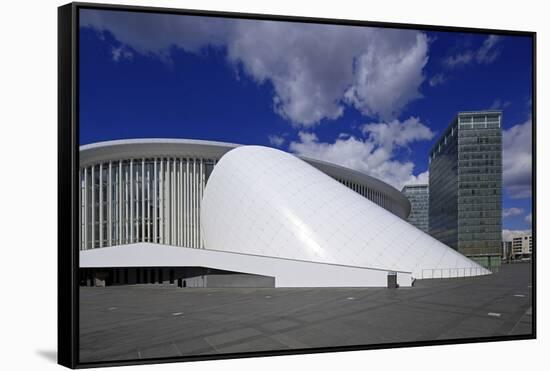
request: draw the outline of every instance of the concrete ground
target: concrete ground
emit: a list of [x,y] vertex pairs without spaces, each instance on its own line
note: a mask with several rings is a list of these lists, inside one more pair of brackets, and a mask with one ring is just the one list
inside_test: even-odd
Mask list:
[[387,289],[383,288],[223,288],[182,288],[152,285],[97,287],[80,287],[80,362],[140,359],[156,357],[242,352],[350,345],[358,345],[442,339],[453,339],[514,334],[530,334],[532,330],[531,312],[532,308],[531,265],[527,263],[503,265],[499,273],[483,277],[417,281],[412,288]]

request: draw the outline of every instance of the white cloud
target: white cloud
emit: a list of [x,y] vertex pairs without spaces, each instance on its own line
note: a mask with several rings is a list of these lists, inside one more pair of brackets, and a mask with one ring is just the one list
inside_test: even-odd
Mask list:
[[500,54],[500,50],[494,47],[500,40],[500,36],[494,35],[489,35],[485,40],[482,45],[478,50],[476,54],[476,61],[481,64],[489,64],[493,62]]
[[418,118],[412,117],[402,122],[394,120],[388,123],[374,123],[366,124],[361,127],[363,133],[368,135],[371,140],[379,145],[393,148],[394,145],[401,146],[405,146],[409,143],[421,140],[429,140],[433,138],[435,134],[431,130],[431,129],[420,122]]
[[371,41],[373,46],[369,48],[355,60],[355,72],[352,86],[346,91],[346,100],[364,114],[371,116],[377,116],[385,120],[397,117],[402,109],[411,101],[420,97],[419,87],[424,80],[423,69],[428,60],[428,41],[425,34],[416,33],[396,34],[386,38],[388,31],[378,31]]
[[442,73],[438,73],[431,78],[429,80],[429,85],[432,87],[434,87],[442,84],[446,82],[447,81],[447,77],[443,74]]
[[530,234],[531,230],[530,229],[522,230],[513,230],[503,229],[502,234],[502,240],[505,241],[512,241],[512,239],[516,237],[520,237],[526,234]]
[[526,223],[531,224],[532,224],[532,213],[530,213],[524,218],[526,219],[524,219]]
[[113,47],[111,51],[113,60],[117,62],[124,59],[129,60],[133,59],[133,54],[131,50],[124,46],[120,46],[118,47]]
[[454,68],[467,65],[476,62],[479,64],[489,64],[495,61],[500,54],[500,49],[496,46],[501,39],[500,36],[494,35],[489,35],[478,49],[461,51],[458,54],[449,56],[442,61],[444,65],[449,68]]
[[424,79],[423,69],[428,59],[428,40],[426,34],[411,30],[381,29],[346,26],[320,25],[247,20],[233,20],[188,16],[84,10],[81,14],[81,26],[92,27],[100,32],[108,31],[122,44],[137,53],[156,57],[170,63],[173,48],[179,48],[195,54],[207,53],[209,48],[217,48],[227,52],[227,61],[260,84],[269,82],[274,88],[273,109],[280,115],[298,127],[311,127],[325,119],[336,119],[342,115],[346,105],[351,105],[364,114],[389,119],[397,116],[409,102],[422,96],[419,89]]
[[502,217],[505,218],[516,216],[520,215],[524,213],[524,209],[522,208],[513,207],[509,208],[506,208],[502,210]]
[[165,61],[169,61],[172,47],[177,47],[190,52],[199,52],[207,46],[221,46],[225,44],[228,36],[228,28],[226,22],[220,18],[208,18],[208,22],[205,22],[206,18],[202,17],[175,16],[167,14],[159,14],[132,12],[122,12],[98,10],[81,10],[80,27],[91,27],[100,32],[109,32],[122,44],[130,47],[140,54],[158,57]]
[[286,139],[281,136],[277,135],[269,135],[268,137],[270,144],[276,146],[276,147],[280,147],[284,144],[285,140]]
[[447,67],[452,68],[463,65],[470,64],[474,59],[474,53],[470,51],[465,51],[467,52],[460,53],[456,55],[447,57],[448,58],[444,59],[444,63]]
[[412,142],[431,139],[435,134],[416,118],[412,117],[402,122],[395,120],[388,123],[377,123],[362,125],[362,131],[366,138],[359,138],[355,136],[341,136],[332,143],[319,142],[318,138],[314,133],[304,132],[299,132],[299,141],[291,142],[289,148],[292,152],[305,156],[338,164],[360,171],[387,182],[400,190],[406,184],[428,183],[428,171],[415,175],[413,174],[414,164],[409,161],[400,161],[396,159],[396,152],[398,148],[405,147]]
[[489,108],[489,110],[501,110],[509,106],[511,102],[507,101],[501,101],[501,99],[495,99]]
[[532,124],[530,119],[524,123],[516,125],[507,130],[503,130],[503,184],[508,194],[511,198],[526,198],[531,197],[532,191]]

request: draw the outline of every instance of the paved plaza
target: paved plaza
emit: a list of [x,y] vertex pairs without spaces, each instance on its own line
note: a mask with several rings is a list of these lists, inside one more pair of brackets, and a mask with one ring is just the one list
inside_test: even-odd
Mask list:
[[371,288],[181,288],[151,284],[141,285],[80,288],[80,362],[141,359],[159,357],[313,348],[330,346],[374,344],[442,339],[456,339],[514,334],[529,334],[532,330],[532,298],[531,267],[529,263],[503,265],[500,272],[487,276],[467,278],[416,281],[414,287],[397,289]]

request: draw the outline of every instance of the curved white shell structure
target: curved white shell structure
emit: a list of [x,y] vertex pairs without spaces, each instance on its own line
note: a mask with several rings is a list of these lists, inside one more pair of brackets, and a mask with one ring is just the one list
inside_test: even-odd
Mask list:
[[305,162],[290,154],[275,149],[258,146],[243,146],[230,151],[223,156],[213,171],[204,192],[201,211],[201,227],[205,248],[215,250],[288,259],[403,272],[411,272],[414,278],[460,277],[491,273],[471,260],[433,238],[402,219],[341,184]]

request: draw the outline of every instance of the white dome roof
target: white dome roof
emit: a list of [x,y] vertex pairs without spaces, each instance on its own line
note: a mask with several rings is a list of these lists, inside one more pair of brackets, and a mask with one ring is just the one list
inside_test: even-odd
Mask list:
[[205,246],[209,249],[324,263],[409,272],[416,278],[430,276],[465,276],[491,273],[479,265],[388,211],[346,187],[312,166],[292,155],[275,149],[258,146],[242,146],[230,151],[223,156],[211,174],[203,196],[201,211],[201,225]]

